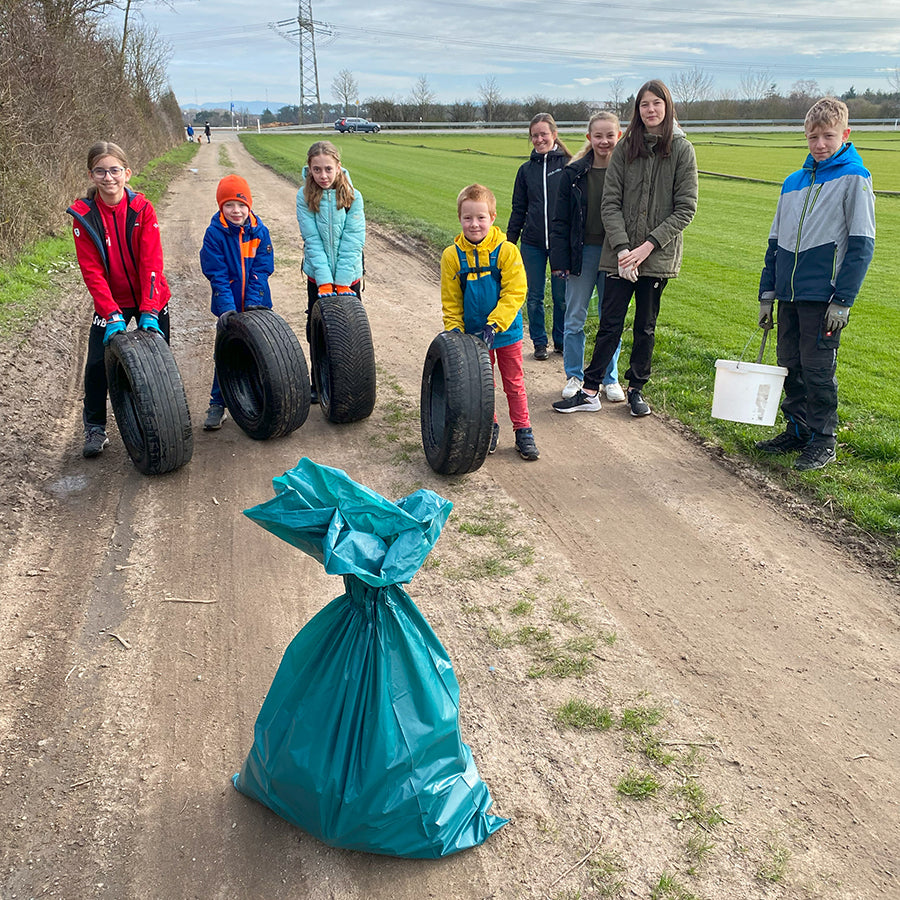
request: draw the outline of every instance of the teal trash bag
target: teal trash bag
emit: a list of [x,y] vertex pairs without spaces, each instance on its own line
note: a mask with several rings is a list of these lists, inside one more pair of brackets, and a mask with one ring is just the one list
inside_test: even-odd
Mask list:
[[509,820],[488,813],[493,801],[458,730],[459,685],[444,647],[400,583],[409,583],[435,544],[453,504],[431,491],[420,490],[394,503],[350,479],[345,472],[304,459],[274,482],[276,496],[244,513],[271,532],[322,562],[328,574],[342,574],[346,593],[329,603],[295,636],[284,655],[255,724],[253,745],[239,773],[232,778],[235,787],[327,844],[337,847],[410,858],[437,858],[480,844]]

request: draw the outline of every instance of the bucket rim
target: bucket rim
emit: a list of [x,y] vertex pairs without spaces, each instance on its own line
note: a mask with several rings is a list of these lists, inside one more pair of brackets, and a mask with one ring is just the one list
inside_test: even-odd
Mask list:
[[740,361],[717,359],[715,363],[715,368],[737,372],[744,371],[752,373],[771,375],[787,375],[789,370],[785,367],[745,361]]

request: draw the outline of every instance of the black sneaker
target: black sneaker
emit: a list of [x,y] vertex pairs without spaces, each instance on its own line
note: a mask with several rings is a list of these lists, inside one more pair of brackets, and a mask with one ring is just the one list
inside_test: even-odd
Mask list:
[[573,396],[568,398],[557,401],[552,404],[553,409],[560,413],[572,413],[578,411],[599,411],[601,408],[601,402],[599,397],[599,393],[595,395],[588,395],[582,390],[578,390]]
[[515,445],[517,450],[523,459],[531,461],[539,459],[539,452],[534,439],[531,427],[516,429]]
[[809,444],[810,440],[810,434],[800,435],[795,434],[790,431],[785,431],[773,438],[768,440],[756,442],[756,449],[768,454],[781,454],[801,450]]
[[836,460],[836,452],[834,447],[817,442],[810,442],[805,447],[800,455],[795,462],[793,468],[798,471],[807,471],[819,469]]
[[563,354],[564,350],[562,346],[554,344],[553,351],[554,353],[559,354]]
[[627,391],[627,400],[630,406],[632,416],[639,417],[647,416],[651,414],[651,409],[643,397],[640,389],[632,388]]
[[220,429],[226,417],[225,407],[217,404],[211,404],[208,409],[206,419],[203,426],[204,430],[209,431]]
[[488,450],[488,454],[492,454],[496,451],[498,444],[500,432],[500,425],[495,421],[492,426],[492,432]]
[[100,426],[90,426],[85,430],[83,452],[83,458],[92,458],[98,456],[109,443],[108,437],[104,428]]
[[546,344],[539,344],[535,345],[534,352],[534,358],[537,360],[547,360],[549,357],[548,348]]

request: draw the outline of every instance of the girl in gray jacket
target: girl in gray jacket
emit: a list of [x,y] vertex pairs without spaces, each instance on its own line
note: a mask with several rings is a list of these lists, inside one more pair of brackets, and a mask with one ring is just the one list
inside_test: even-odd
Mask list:
[[552,404],[557,412],[593,411],[601,409],[598,392],[602,377],[619,343],[631,297],[635,299],[633,342],[626,378],[630,382],[627,396],[632,416],[647,416],[652,411],[641,393],[649,378],[661,295],[669,279],[678,276],[682,257],[682,232],[695,216],[698,196],[698,177],[694,150],[675,121],[671,95],[664,83],[651,79],[637,91],[633,114],[622,140],[613,151],[606,176],[601,207],[602,219],[606,233],[599,266],[608,276],[591,364],[585,369],[583,388],[572,397]]

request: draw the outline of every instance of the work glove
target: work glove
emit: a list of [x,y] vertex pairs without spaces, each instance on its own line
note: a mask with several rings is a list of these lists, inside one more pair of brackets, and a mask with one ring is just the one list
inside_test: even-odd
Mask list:
[[335,284],[334,289],[335,293],[339,296],[356,296],[354,291],[348,286]]
[[321,297],[335,296],[335,292],[334,287],[332,283],[325,283],[318,285],[318,296]]
[[833,300],[828,305],[825,315],[825,330],[827,335],[838,334],[848,324],[850,307]]
[[[632,282],[636,282],[638,278],[638,271],[636,267],[632,266],[625,268],[618,264],[618,273],[619,277],[628,280]],[[631,251],[627,249],[618,252],[619,261],[620,259]]]
[[758,323],[760,327],[767,331],[772,329],[774,325],[774,300],[769,299],[765,300],[761,299],[759,302],[759,318]]
[[481,338],[490,350],[493,346],[496,333],[495,326],[489,323],[487,323],[481,333]]
[[228,309],[218,316],[216,324],[217,330],[224,331],[227,327],[228,322],[236,313],[236,309]]
[[107,317],[103,343],[105,347],[115,334],[126,331],[126,323],[123,314],[118,311]]
[[147,331],[154,331],[162,335],[162,331],[159,325],[158,317],[158,313],[152,312],[142,312],[139,319],[138,328]]

